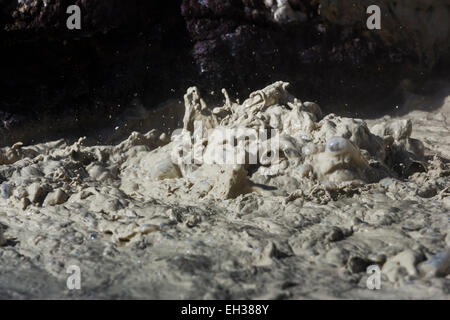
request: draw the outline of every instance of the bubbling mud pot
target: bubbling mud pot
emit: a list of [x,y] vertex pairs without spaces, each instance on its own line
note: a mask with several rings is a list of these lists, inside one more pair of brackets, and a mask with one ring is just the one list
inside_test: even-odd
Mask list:
[[[27,146],[18,143],[0,150],[0,298],[51,298],[60,297],[202,299],[394,298],[449,298],[450,270],[450,188],[450,138],[449,133],[450,97],[433,113],[415,111],[398,118],[385,118],[367,121],[324,114],[316,103],[302,101],[290,95],[286,82],[277,82],[252,94],[242,103],[232,102],[224,89],[225,105],[214,108],[207,106],[196,87],[188,89],[184,101],[183,127],[167,134],[154,129],[145,134],[134,132],[118,145],[89,145],[83,137],[71,145],[63,140]],[[71,265],[79,266],[82,275],[81,290],[68,290],[66,268]],[[367,267],[375,265],[381,269],[381,290],[367,289]]]

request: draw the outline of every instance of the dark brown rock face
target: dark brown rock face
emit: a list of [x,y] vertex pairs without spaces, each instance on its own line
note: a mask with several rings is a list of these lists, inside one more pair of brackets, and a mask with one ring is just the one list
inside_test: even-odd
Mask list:
[[[28,1],[21,5],[15,1],[1,0],[0,31],[0,47],[3,54],[0,63],[1,76],[0,83],[0,117],[12,127],[19,121],[32,119],[36,120],[52,117],[56,120],[67,119],[64,126],[58,129],[58,120],[49,125],[58,130],[71,130],[71,126],[83,128],[107,123],[133,99],[139,98],[152,105],[168,98],[172,88],[177,89],[181,86],[179,73],[189,69],[189,62],[184,60],[188,57],[189,44],[180,10],[180,4],[176,1],[112,0],[68,0]],[[66,12],[67,7],[73,3],[81,7],[81,30],[67,30],[66,21],[69,16]]]
[[[227,87],[234,86],[240,91],[247,88],[251,90],[278,79],[291,82],[298,96],[334,103],[338,109],[347,104],[354,110],[376,97],[381,98],[397,98],[399,84],[409,80],[419,80],[437,65],[449,60],[450,26],[450,12],[447,0],[384,1],[358,1],[358,5],[350,1],[282,0],[183,0],[182,13],[186,20],[187,28],[194,42],[193,57],[203,78],[210,83],[218,83]],[[379,5],[382,15],[382,30],[368,30],[366,23],[369,16],[366,11],[367,7],[374,4]]]
[[[0,47],[2,54],[0,61],[0,130],[13,134],[9,129],[26,120],[47,118],[66,119],[63,126],[56,120],[48,126],[61,131],[76,127],[97,126],[108,123],[137,97],[147,106],[153,106],[169,98],[180,97],[188,86],[197,85],[205,91],[229,88],[232,95],[241,97],[276,80],[290,81],[294,94],[307,100],[318,100],[328,112],[362,111],[360,107],[376,100],[377,112],[390,107],[401,98],[401,88],[424,79],[435,69],[447,74],[450,60],[450,8],[447,0],[366,0],[354,2],[343,0],[183,0],[158,1],[139,0],[0,0]],[[80,6],[82,14],[82,30],[66,29],[67,7],[73,4]],[[379,5],[382,13],[382,30],[368,30],[366,7],[373,4]]]

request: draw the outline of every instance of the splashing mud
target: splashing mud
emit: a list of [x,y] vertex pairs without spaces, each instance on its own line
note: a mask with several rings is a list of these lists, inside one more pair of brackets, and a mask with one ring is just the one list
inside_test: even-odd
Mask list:
[[[0,160],[1,195],[0,200],[0,297],[9,297],[186,298],[362,298],[401,298],[416,297],[449,298],[449,167],[450,145],[447,118],[450,113],[449,98],[440,110],[432,114],[415,112],[398,119],[363,120],[323,114],[317,103],[303,102],[289,94],[287,83],[277,82],[252,94],[242,103],[232,102],[224,89],[225,105],[209,109],[195,86],[186,92],[183,127],[168,134],[155,129],[143,134],[135,132],[118,145],[89,145],[83,137],[71,145],[62,140],[29,146],[18,144],[1,149]],[[68,265],[78,265],[83,273],[82,291],[72,292],[65,287]],[[366,288],[366,267],[377,264],[382,270],[382,290],[372,291]],[[415,136],[416,122],[420,124],[419,135]]]

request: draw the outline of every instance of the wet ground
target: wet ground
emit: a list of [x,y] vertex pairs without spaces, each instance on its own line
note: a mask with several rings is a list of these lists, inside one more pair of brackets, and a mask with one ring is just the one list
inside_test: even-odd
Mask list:
[[[217,180],[204,189],[203,178],[190,176],[189,169],[176,173],[165,168],[163,177],[155,166],[158,162],[153,154],[168,154],[169,137],[156,131],[123,137],[121,144],[97,146],[82,139],[74,143],[59,141],[24,147],[17,145],[2,149],[0,215],[0,298],[38,298],[229,299],[274,299],[367,298],[371,299],[450,298],[450,164],[450,95],[436,101],[433,97],[410,95],[405,104],[399,107],[398,115],[366,120],[368,129],[397,120],[410,120],[412,125],[411,139],[416,139],[424,144],[423,170],[415,170],[407,177],[387,175],[383,178],[368,176],[364,170],[340,167],[331,173],[316,166],[324,157],[301,158],[302,165],[310,165],[314,173],[295,181],[271,178],[276,190],[262,187],[265,180],[255,171],[250,189],[239,188],[233,193],[226,192],[234,185],[242,185],[234,172],[211,173]],[[375,265],[381,269],[381,290],[367,289],[367,267]],[[67,289],[68,266],[77,265],[81,271],[81,290]],[[372,164],[381,159],[362,151],[350,157],[349,163],[364,167],[362,158],[368,158],[375,172],[384,171]],[[316,130],[312,137],[325,144],[331,138]],[[191,97],[185,103],[194,105],[197,100]],[[349,176],[358,183],[343,183]],[[110,140],[119,139],[121,128],[117,128],[118,135]],[[140,121],[148,115],[140,113]],[[171,119],[175,127],[178,119]],[[315,113],[306,107],[305,112]]]

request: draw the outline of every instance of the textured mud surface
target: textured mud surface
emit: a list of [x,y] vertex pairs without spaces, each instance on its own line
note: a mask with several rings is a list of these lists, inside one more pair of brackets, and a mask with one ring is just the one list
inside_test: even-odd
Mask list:
[[[253,94],[241,104],[230,100],[225,92],[225,105],[214,108],[207,106],[196,88],[189,89],[185,96],[184,110],[169,119],[161,118],[147,134],[133,133],[118,144],[93,145],[83,138],[74,143],[58,141],[29,146],[18,144],[1,149],[0,158],[0,298],[106,298],[227,299],[374,298],[450,298],[450,189],[450,138],[449,134],[450,96],[440,101],[441,107],[433,111],[407,111],[427,107],[428,101],[422,97],[411,95],[401,116],[366,121],[323,114],[317,104],[301,101],[288,93],[286,83],[278,82]],[[217,133],[229,129],[277,129],[280,144],[275,148],[259,137],[255,165],[224,165],[220,147],[247,158],[251,155],[234,151],[244,149],[239,138],[225,141]],[[205,129],[216,129],[213,133],[204,130],[197,141],[203,148],[201,153],[185,154],[174,152],[185,138],[195,134],[195,121],[199,121]],[[366,267],[377,264],[382,270],[381,291],[368,291]],[[66,286],[67,268],[70,264],[81,267],[81,291],[69,291]],[[193,164],[186,163],[186,155],[198,161]],[[171,136],[178,123],[184,129]],[[113,141],[120,138],[121,129],[117,128]]]

